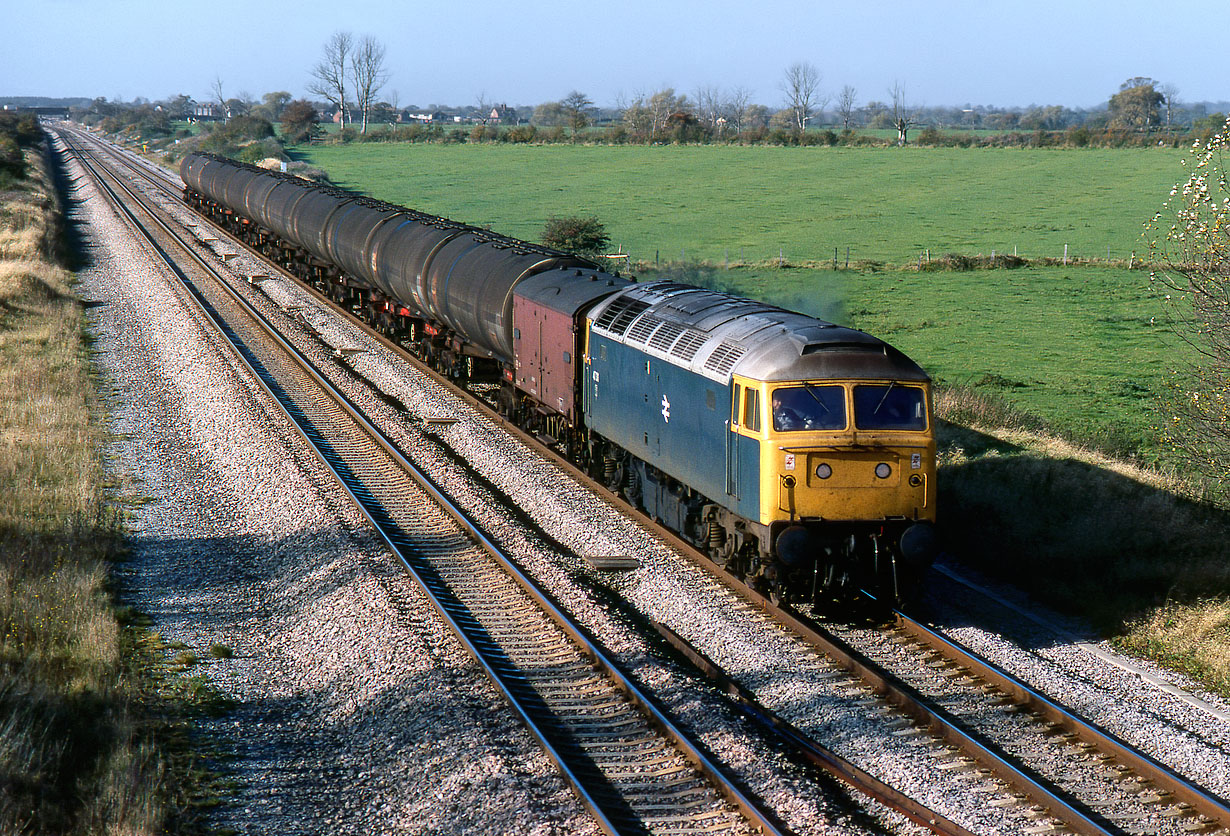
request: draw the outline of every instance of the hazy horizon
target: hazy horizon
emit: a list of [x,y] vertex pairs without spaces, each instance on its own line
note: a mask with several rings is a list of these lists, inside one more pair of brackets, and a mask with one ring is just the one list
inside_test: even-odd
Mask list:
[[1230,83],[1213,69],[1208,33],[1230,30],[1230,3],[1216,8],[1187,0],[1169,4],[1165,18],[1141,0],[1076,4],[1046,0],[918,4],[889,0],[874,6],[777,0],[748,4],[626,1],[595,8],[556,0],[510,4],[476,0],[461,8],[440,4],[418,10],[390,0],[354,0],[341,16],[323,0],[305,0],[284,16],[262,5],[220,0],[186,18],[168,13],[168,6],[134,0],[45,0],[12,9],[5,53],[0,59],[0,95],[159,100],[183,93],[208,102],[215,77],[221,77],[226,97],[282,90],[303,97],[323,43],[337,29],[376,36],[386,47],[390,78],[380,96],[406,105],[466,105],[479,99],[521,106],[556,100],[577,88],[602,107],[668,86],[691,96],[699,87],[746,88],[754,102],[780,107],[784,69],[794,61],[810,61],[822,73],[821,90],[830,98],[846,84],[856,88],[858,104],[889,99],[889,88],[900,83],[912,105],[1022,107],[1051,104],[1084,109],[1102,107],[1125,79],[1144,75],[1175,87],[1179,102],[1230,101]]

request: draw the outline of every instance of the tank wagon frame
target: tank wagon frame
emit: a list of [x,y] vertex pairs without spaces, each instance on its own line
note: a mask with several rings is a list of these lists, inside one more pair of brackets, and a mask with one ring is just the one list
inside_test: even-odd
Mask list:
[[616,492],[776,599],[823,599],[863,588],[893,600],[901,598],[935,554],[935,453],[928,377],[917,365],[877,337],[728,294],[667,282],[640,284],[575,256],[327,186],[204,154],[191,154],[181,164],[186,200],[200,212],[462,384],[494,383],[496,407],[508,418],[560,451]]

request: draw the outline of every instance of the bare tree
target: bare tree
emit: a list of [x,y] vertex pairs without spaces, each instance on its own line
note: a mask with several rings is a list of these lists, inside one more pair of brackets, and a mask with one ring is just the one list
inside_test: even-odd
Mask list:
[[348,32],[336,31],[322,47],[322,58],[313,68],[311,72],[313,79],[308,86],[308,90],[338,104],[340,124],[344,127],[346,123],[346,96],[348,63],[354,47],[353,36]]
[[796,62],[787,68],[781,87],[786,94],[788,107],[792,114],[795,128],[800,133],[804,131],[808,122],[817,108],[822,109],[827,100],[822,97],[819,91],[821,75],[815,66],[807,62]]
[[486,125],[488,121],[493,105],[492,100],[488,98],[486,91],[482,90],[475,96],[475,106],[478,117],[481,124]]
[[1159,91],[1164,98],[1164,103],[1166,110],[1166,128],[1168,134],[1170,130],[1173,110],[1177,102],[1178,92],[1178,87],[1173,83],[1168,82],[1161,85]]
[[672,114],[681,112],[686,113],[691,112],[691,104],[687,99],[686,94],[676,95],[674,89],[668,87],[655,92],[649,99],[647,105],[649,116],[650,140],[656,139],[658,133],[666,128],[668,120]]
[[913,122],[913,115],[909,110],[904,86],[899,82],[895,82],[893,86],[889,91],[892,101],[892,123],[898,134],[898,146],[904,146],[907,142],[907,133]]
[[580,129],[588,125],[590,121],[590,112],[594,103],[583,93],[577,90],[573,90],[561,100],[560,106],[569,124],[572,128],[574,142]]
[[719,120],[723,117],[722,95],[718,88],[712,85],[699,87],[696,93],[697,111],[697,117],[715,133],[719,130]]
[[361,133],[366,133],[370,112],[376,96],[390,77],[384,66],[386,48],[377,40],[371,36],[363,36],[355,46],[351,54],[351,68],[355,86],[355,93],[362,120]]
[[223,81],[219,75],[216,75],[211,85],[211,90],[219,106],[219,116],[225,120],[227,114],[226,99],[224,93]]
[[849,131],[850,127],[850,123],[857,99],[857,91],[852,85],[845,85],[837,95],[837,106],[843,122],[843,130]]
[[727,95],[723,104],[723,117],[728,125],[737,133],[742,129],[745,119],[745,115],[751,99],[751,91],[747,88],[740,86],[736,86]]

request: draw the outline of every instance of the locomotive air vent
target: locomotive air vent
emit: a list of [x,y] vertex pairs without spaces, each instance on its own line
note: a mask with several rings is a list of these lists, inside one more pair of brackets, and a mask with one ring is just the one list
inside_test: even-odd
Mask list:
[[685,361],[692,360],[702,345],[707,342],[709,338],[707,334],[689,328],[677,341],[671,351],[671,355]]
[[833,342],[831,343],[813,343],[805,345],[800,354],[804,356],[824,352],[853,352],[887,354],[886,348],[884,344],[853,342]]
[[729,342],[723,341],[710,355],[705,364],[705,369],[724,375],[730,373],[736,363],[744,354],[746,350],[744,347]]
[[614,335],[622,335],[634,318],[649,307],[649,304],[641,300],[624,297],[612,303],[594,323],[594,327],[608,332]]
[[651,347],[667,353],[675,341],[684,331],[684,326],[675,323],[667,322],[654,334],[649,343]]
[[652,315],[647,314],[638,318],[628,331],[627,338],[631,341],[636,341],[642,343],[646,343],[657,327],[663,323],[662,318]]

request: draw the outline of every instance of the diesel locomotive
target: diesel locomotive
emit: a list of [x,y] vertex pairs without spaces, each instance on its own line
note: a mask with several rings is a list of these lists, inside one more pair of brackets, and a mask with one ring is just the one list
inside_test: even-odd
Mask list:
[[920,367],[891,345],[863,332],[725,293],[669,282],[638,283],[584,259],[461,223],[206,154],[189,154],[180,165],[187,203],[456,380],[482,386],[501,413],[565,454],[616,492],[776,601],[821,602],[863,591],[895,602],[911,591],[937,551],[935,457],[930,379]]

